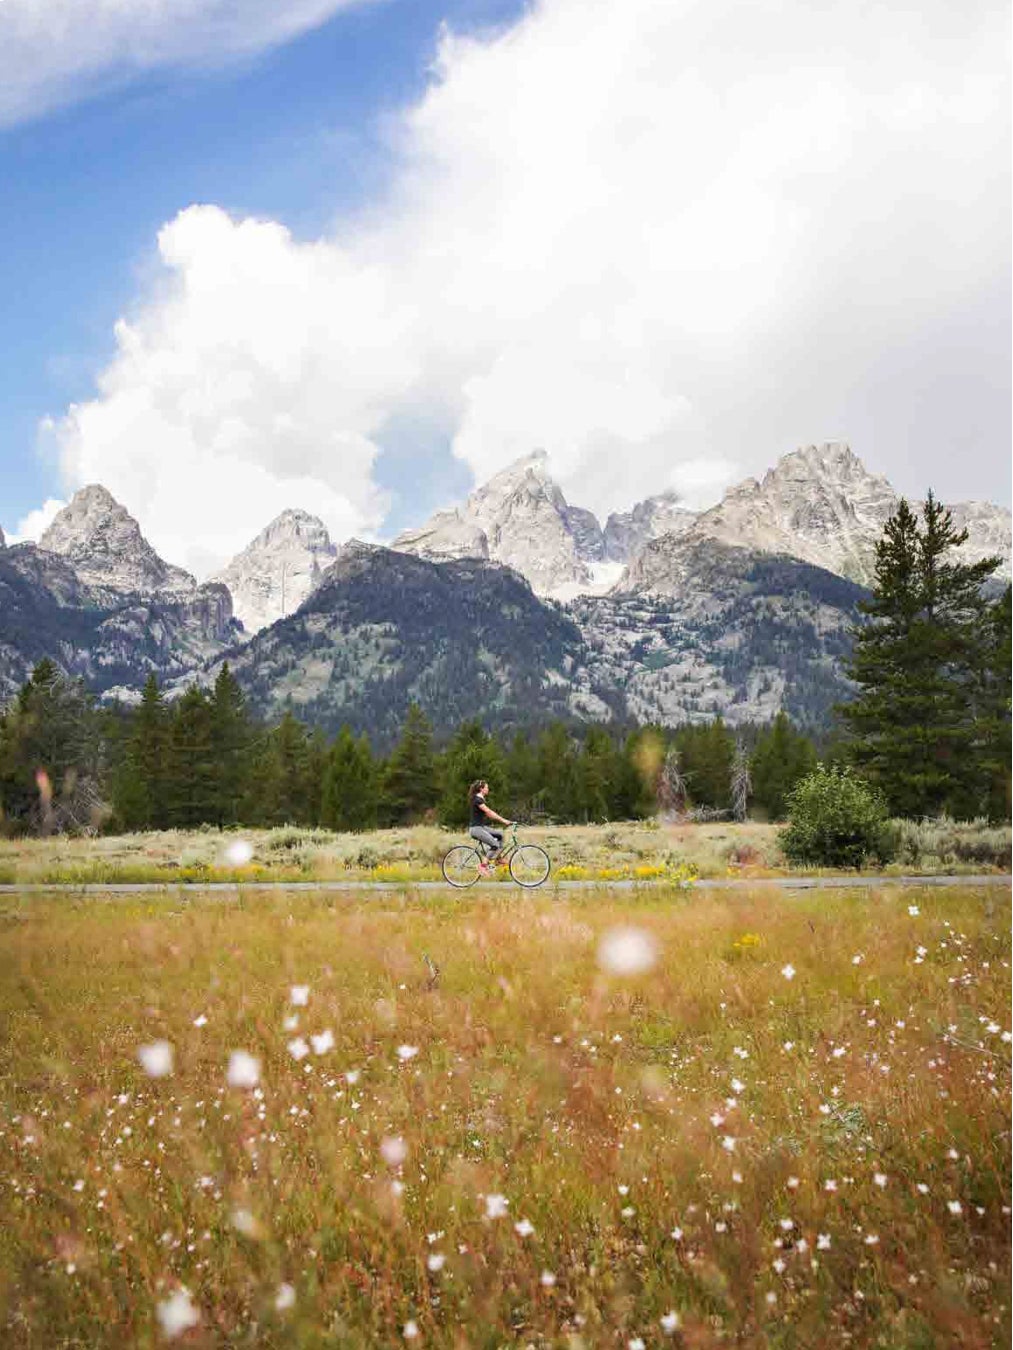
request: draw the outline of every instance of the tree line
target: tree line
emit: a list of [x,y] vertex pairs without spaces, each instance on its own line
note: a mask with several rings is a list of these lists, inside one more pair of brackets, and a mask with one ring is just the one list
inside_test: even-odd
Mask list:
[[[467,786],[478,778],[489,780],[492,800],[513,817],[568,823],[643,818],[662,811],[724,813],[734,809],[735,766],[746,764],[751,807],[772,816],[781,815],[786,791],[815,763],[816,747],[781,714],[768,729],[749,728],[737,739],[721,719],[680,729],[575,727],[559,721],[502,739],[475,720],[462,725],[445,745],[438,745],[423,710],[412,704],[394,747],[385,756],[345,725],[332,740],[288,713],[272,726],[251,717],[240,686],[226,664],[209,690],[192,685],[179,699],[167,701],[154,676],[149,677],[136,708],[97,706],[81,683],[64,678],[52,661],[42,661],[0,719],[0,804],[8,833],[97,827],[111,831],[295,824],[356,831],[433,819],[455,827],[467,823]],[[49,789],[44,804],[39,790],[40,765]]]
[[[783,818],[789,793],[817,764],[817,746],[781,713],[770,726],[729,729],[721,718],[676,728],[581,726],[558,721],[504,738],[475,720],[461,725],[448,743],[437,745],[424,711],[413,703],[393,747],[384,755],[345,725],[332,740],[288,712],[273,726],[255,720],[227,664],[209,689],[194,685],[170,701],[151,675],[136,707],[98,707],[81,683],[67,679],[52,660],[43,660],[0,716],[0,825],[6,833],[93,829],[120,830],[296,824],[357,831],[430,819],[463,826],[469,782],[486,778],[501,814],[566,823],[713,813]],[[873,596],[862,606],[866,620],[855,630],[848,669],[856,696],[838,709],[838,728],[821,758],[850,764],[876,787],[894,816],[1010,817],[1010,589],[994,585],[997,557],[966,565],[954,553],[967,536],[930,494],[919,516],[902,500],[877,546]]]

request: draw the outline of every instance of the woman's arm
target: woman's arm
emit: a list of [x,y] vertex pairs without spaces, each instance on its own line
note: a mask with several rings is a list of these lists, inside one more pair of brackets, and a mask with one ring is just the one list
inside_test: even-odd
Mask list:
[[507,826],[512,824],[513,822],[504,818],[490,808],[484,802],[479,803],[481,811],[492,820]]

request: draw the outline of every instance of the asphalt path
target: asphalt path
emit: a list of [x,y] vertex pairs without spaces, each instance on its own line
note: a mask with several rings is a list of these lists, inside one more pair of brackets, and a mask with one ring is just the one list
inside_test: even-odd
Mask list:
[[[442,881],[377,882],[360,880],[337,881],[313,881],[88,883],[82,884],[50,883],[0,884],[0,895],[69,892],[76,894],[200,893],[293,892],[386,892],[409,891],[456,893],[454,888]],[[730,878],[697,880],[682,888],[688,891],[777,889],[783,890],[850,889],[892,887],[1002,886],[1008,889],[1013,885],[1013,876],[1008,874],[917,876],[895,875],[800,876],[776,878]],[[679,884],[660,880],[554,880],[550,877],[538,890],[551,892],[578,890],[637,891],[671,887]],[[522,890],[512,882],[479,882],[467,889],[490,894]]]

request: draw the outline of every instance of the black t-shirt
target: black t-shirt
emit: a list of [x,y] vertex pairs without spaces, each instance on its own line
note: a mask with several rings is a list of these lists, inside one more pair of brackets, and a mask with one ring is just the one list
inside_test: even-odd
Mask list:
[[476,794],[471,800],[470,827],[488,825],[488,818],[480,808],[485,802],[485,794]]

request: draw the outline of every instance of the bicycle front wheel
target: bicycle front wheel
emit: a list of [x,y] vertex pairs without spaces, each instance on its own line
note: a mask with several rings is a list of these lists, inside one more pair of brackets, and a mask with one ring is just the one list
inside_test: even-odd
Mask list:
[[443,857],[442,866],[443,876],[448,883],[459,888],[466,888],[474,884],[479,876],[479,857],[477,851],[473,848],[461,845],[453,848]]
[[539,845],[525,844],[518,847],[510,859],[509,870],[514,881],[524,887],[536,887],[542,884],[549,875],[550,865],[548,854]]

